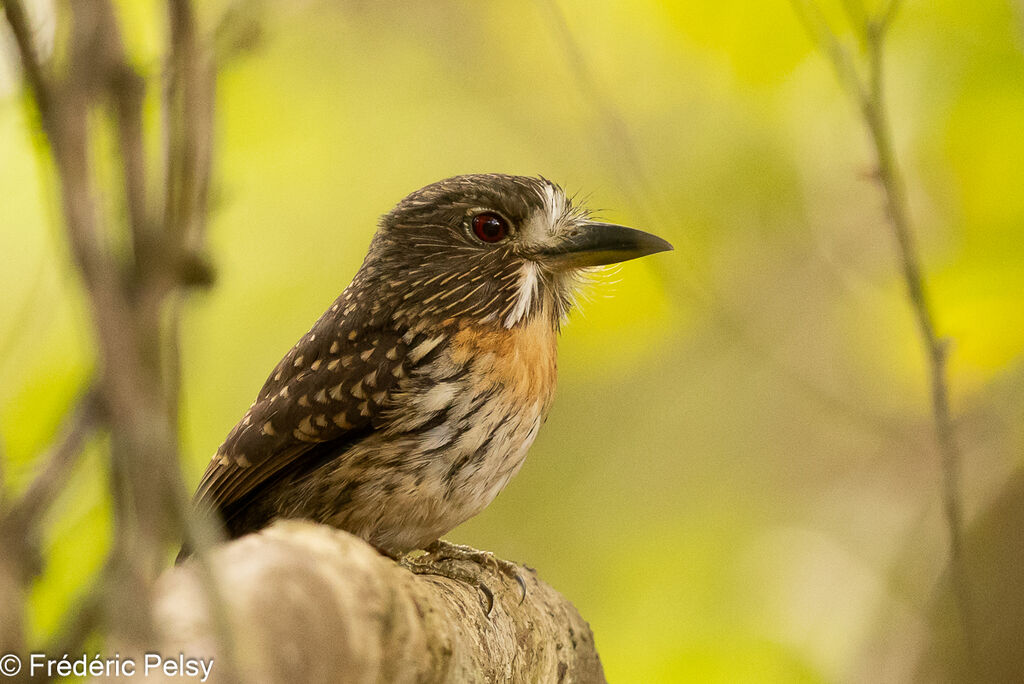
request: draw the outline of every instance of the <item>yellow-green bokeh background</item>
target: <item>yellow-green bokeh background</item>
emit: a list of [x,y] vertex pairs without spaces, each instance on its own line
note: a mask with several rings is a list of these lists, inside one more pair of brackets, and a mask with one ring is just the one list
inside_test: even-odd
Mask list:
[[[218,86],[216,169],[208,251],[219,273],[215,287],[189,301],[184,328],[183,448],[190,486],[280,357],[341,291],[359,265],[378,217],[411,190],[451,174],[493,171],[546,176],[588,197],[604,218],[651,230],[674,242],[677,251],[624,265],[594,288],[561,337],[558,399],[521,473],[490,508],[449,537],[526,563],[573,601],[592,627],[612,681],[904,681],[931,647],[947,554],[924,362],[903,289],[864,128],[784,0],[590,1],[525,2],[317,0],[266,4],[260,45],[222,68]],[[968,519],[975,520],[1007,491],[1024,453],[1024,59],[1023,6],[1004,0],[907,0],[892,33],[887,58],[892,125],[941,333],[952,338],[950,381],[965,456],[964,487]],[[53,180],[37,156],[9,49],[0,63],[0,433],[7,486],[20,487],[93,363],[88,314],[62,239]],[[107,539],[102,444],[94,444],[50,521],[47,570],[33,593],[31,627],[37,639],[48,633],[99,562]],[[158,4],[121,0],[119,6],[133,60],[155,79],[164,36]],[[204,4],[210,22],[222,6]]]

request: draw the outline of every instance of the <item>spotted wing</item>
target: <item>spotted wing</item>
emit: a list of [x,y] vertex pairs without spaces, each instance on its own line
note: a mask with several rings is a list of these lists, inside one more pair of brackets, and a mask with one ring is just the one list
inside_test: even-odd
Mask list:
[[201,508],[224,511],[257,490],[285,468],[296,466],[318,445],[337,443],[339,448],[375,430],[390,394],[424,350],[422,339],[387,330],[360,327],[357,332],[338,324],[326,315],[278,364],[243,419],[234,427],[209,464],[196,493],[196,505]]

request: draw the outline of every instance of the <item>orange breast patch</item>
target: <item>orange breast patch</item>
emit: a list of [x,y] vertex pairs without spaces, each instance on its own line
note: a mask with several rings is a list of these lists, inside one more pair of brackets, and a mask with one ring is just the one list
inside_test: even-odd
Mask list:
[[525,405],[540,400],[545,412],[553,396],[556,380],[557,356],[557,333],[546,315],[534,315],[527,323],[505,330],[468,325],[457,332],[452,341],[452,360],[460,364],[471,364],[480,384],[497,384]]

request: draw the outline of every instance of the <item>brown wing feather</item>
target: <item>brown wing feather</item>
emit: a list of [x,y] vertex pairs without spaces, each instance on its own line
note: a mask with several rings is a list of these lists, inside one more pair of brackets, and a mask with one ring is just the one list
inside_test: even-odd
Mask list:
[[255,491],[277,473],[299,460],[318,444],[345,441],[347,437],[373,428],[391,392],[410,365],[408,350],[421,342],[392,330],[365,328],[365,322],[340,323],[331,314],[333,307],[314,327],[278,364],[243,419],[234,427],[211,461],[201,481],[195,496],[196,505],[202,508],[222,510]]

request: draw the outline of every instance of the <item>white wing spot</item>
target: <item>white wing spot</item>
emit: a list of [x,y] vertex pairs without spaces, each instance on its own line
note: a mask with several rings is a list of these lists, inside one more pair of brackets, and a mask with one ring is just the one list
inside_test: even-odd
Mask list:
[[459,389],[459,384],[452,382],[443,382],[434,386],[427,391],[417,403],[419,404],[419,409],[425,413],[434,413],[442,410],[448,407],[453,401]]
[[312,426],[311,421],[311,416],[307,416],[302,419],[299,425],[298,430],[302,432],[306,433],[312,436],[317,432],[317,429]]
[[321,440],[310,434],[302,432],[300,429],[295,429],[293,432],[293,436],[297,439],[301,441],[308,442],[317,442]]
[[439,345],[445,339],[445,335],[439,335],[422,342],[409,351],[408,357],[413,364],[417,363]]

